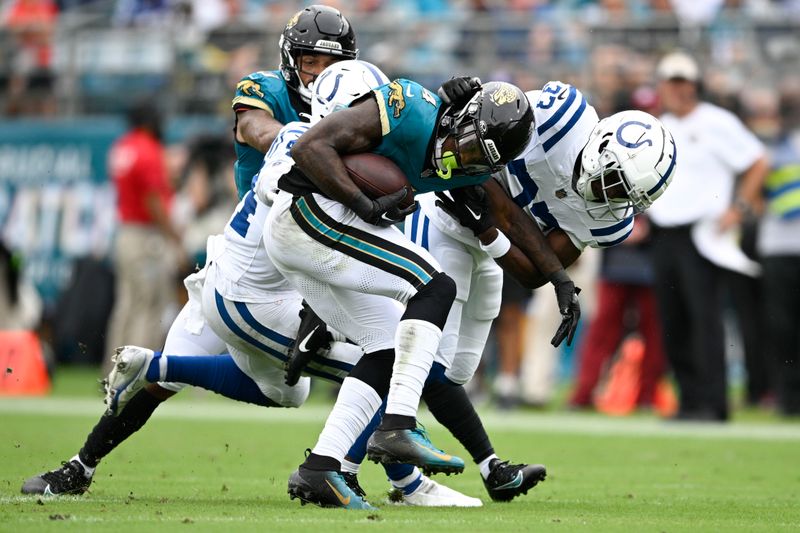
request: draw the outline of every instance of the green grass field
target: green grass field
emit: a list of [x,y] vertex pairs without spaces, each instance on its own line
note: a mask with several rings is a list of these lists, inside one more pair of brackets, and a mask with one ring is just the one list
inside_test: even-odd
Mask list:
[[[22,496],[18,491],[25,477],[56,467],[75,453],[103,410],[93,371],[69,370],[58,374],[53,394],[45,398],[0,399],[0,531],[215,531],[338,531],[342,530],[475,531],[654,531],[772,531],[800,529],[800,425],[762,414],[738,414],[729,425],[700,425],[668,423],[643,415],[620,419],[584,414],[481,411],[498,454],[515,461],[542,462],[548,466],[548,480],[509,504],[490,502],[475,465],[469,464],[463,475],[436,478],[454,488],[483,499],[484,508],[463,510],[403,508],[385,504],[386,483],[381,470],[369,462],[359,478],[379,512],[351,512],[304,506],[286,496],[286,478],[302,459],[304,448],[312,446],[327,414],[326,396],[318,391],[307,406],[298,410],[269,410],[238,404],[196,391],[186,391],[160,408],[147,426],[112,453],[99,467],[89,493],[81,497],[43,498]],[[422,416],[435,443],[456,454],[465,452],[426,412]]]

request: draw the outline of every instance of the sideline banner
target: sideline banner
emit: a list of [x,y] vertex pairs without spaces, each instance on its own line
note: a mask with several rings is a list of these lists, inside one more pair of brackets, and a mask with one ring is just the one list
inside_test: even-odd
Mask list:
[[[52,304],[71,274],[72,262],[77,258],[91,255],[102,258],[107,256],[113,242],[115,222],[115,196],[107,175],[106,158],[111,145],[126,129],[124,118],[115,116],[72,119],[43,120],[39,119],[0,121],[0,238],[23,257],[26,277],[34,283],[46,303]],[[166,130],[168,142],[181,141],[189,134],[213,131],[225,131],[225,121],[217,117],[190,117],[170,121]]]

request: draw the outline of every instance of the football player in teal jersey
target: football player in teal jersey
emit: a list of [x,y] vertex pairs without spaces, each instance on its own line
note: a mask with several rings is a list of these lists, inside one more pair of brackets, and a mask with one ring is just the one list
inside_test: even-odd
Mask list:
[[[367,446],[371,459],[387,463],[407,461],[429,471],[460,472],[464,461],[432,447],[416,428],[416,409],[441,337],[441,329],[455,296],[454,284],[427,251],[409,241],[392,226],[415,208],[398,207],[408,192],[404,189],[370,200],[350,179],[339,154],[371,151],[388,157],[404,171],[416,192],[439,191],[480,183],[515,158],[530,139],[533,115],[525,95],[510,83],[488,82],[465,105],[450,106],[415,82],[397,79],[312,127],[291,149],[297,166],[279,179],[279,196],[271,213],[265,238],[269,256],[324,320],[363,347],[366,354],[344,382],[336,404],[312,453],[289,480],[290,494],[315,503],[327,471],[338,470],[346,452],[387,394],[386,414]],[[529,237],[532,260],[558,284],[569,287],[566,296],[572,302],[575,288],[540,233]],[[393,298],[406,306],[398,325],[383,317],[382,306],[394,305]],[[393,339],[377,341],[363,327],[396,332]]]
[[237,85],[232,107],[236,115],[234,129],[237,160],[235,164],[235,180],[240,199],[251,189],[252,179],[258,172],[265,154],[283,125],[293,121],[303,120],[302,115],[310,113],[310,88],[318,75],[330,64],[343,59],[354,59],[358,56],[355,34],[349,21],[337,10],[329,6],[312,5],[297,13],[288,21],[279,41],[281,61],[279,70],[256,72],[242,78]]

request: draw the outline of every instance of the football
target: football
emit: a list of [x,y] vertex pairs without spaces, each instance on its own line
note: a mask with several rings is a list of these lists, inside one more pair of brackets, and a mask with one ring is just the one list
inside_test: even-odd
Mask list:
[[412,187],[399,167],[388,158],[374,153],[347,154],[341,158],[352,180],[369,198],[374,199],[397,191],[403,187],[407,187],[409,191],[407,195],[399,205],[404,208],[413,204],[414,196]]

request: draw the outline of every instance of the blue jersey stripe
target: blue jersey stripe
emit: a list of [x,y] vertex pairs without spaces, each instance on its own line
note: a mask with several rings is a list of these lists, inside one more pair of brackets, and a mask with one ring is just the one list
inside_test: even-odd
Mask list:
[[523,189],[524,190],[512,199],[518,206],[523,207],[527,206],[535,197],[538,191],[538,187],[533,180],[527,170],[524,159],[517,159],[508,164],[509,169],[516,177]]
[[[226,309],[222,296],[217,291],[215,294],[217,308],[223,321],[230,330],[236,335],[251,345],[266,353],[271,355],[284,362],[288,359],[286,355],[263,343],[243,331],[235,322]],[[313,375],[339,383],[343,380],[336,375],[306,367],[303,372],[307,374]]]
[[549,151],[552,147],[572,129],[583,113],[587,106],[587,102],[585,98],[582,98],[580,106],[567,123],[556,133],[543,143],[543,148],[545,152]]
[[411,223],[411,241],[417,243],[418,243],[417,236],[419,216],[420,216],[420,209],[418,209],[413,212]]
[[427,250],[429,250],[428,231],[429,223],[430,219],[427,216],[423,215],[424,219],[423,222],[422,235],[422,239],[421,246]]
[[289,347],[294,341],[294,340],[283,335],[267,327],[256,320],[256,319],[248,309],[246,304],[242,302],[234,302],[235,307],[247,324],[260,334],[279,344]]
[[647,194],[650,195],[656,192],[668,178],[671,174],[675,166],[676,162],[677,149],[677,145],[673,141],[673,149],[672,160],[667,170],[655,186],[648,191]]
[[249,335],[236,324],[225,306],[223,297],[215,290],[215,297],[217,309],[223,321],[230,330],[236,335],[255,347],[277,358],[284,363],[288,358],[285,354],[257,340]]
[[631,230],[621,237],[612,241],[606,242],[598,242],[598,246],[603,247],[609,247],[614,246],[622,242],[629,236],[632,231],[632,227]]
[[576,97],[577,91],[575,87],[571,87],[567,99],[551,117],[537,128],[537,133],[541,136],[546,131],[557,123],[567,111],[572,104]]
[[320,355],[316,355],[311,359],[315,362],[322,365],[328,366],[335,369],[342,370],[349,373],[353,369],[354,365],[344,362],[324,357]]
[[591,235],[596,236],[604,236],[613,234],[621,230],[628,225],[632,221],[632,217],[627,217],[619,222],[607,227],[596,229],[590,229]]

